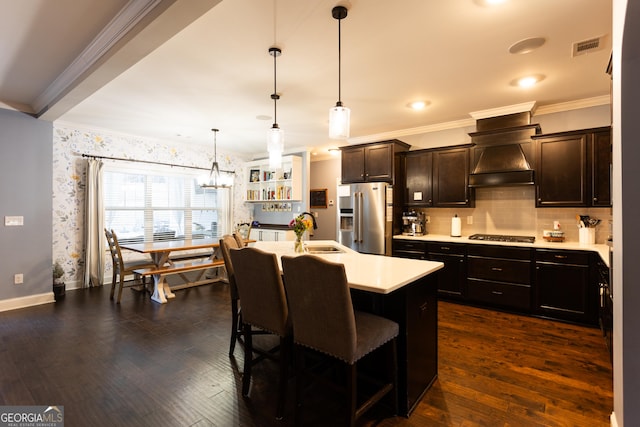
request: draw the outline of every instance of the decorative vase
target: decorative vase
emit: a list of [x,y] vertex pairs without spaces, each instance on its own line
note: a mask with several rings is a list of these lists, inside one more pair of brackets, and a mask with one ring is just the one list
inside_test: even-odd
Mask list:
[[294,244],[294,252],[297,253],[304,253],[303,241],[302,240],[302,235],[296,235],[296,238]]

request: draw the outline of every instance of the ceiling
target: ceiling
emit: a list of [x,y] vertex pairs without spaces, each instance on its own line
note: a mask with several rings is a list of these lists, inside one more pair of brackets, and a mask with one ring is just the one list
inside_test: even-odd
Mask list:
[[[146,137],[197,144],[212,144],[212,128],[219,128],[217,148],[247,156],[266,154],[266,134],[273,121],[274,60],[267,51],[274,44],[283,50],[277,61],[277,121],[285,133],[285,150],[303,147],[317,153],[342,145],[408,136],[472,120],[469,113],[534,101],[539,107],[603,104],[608,98],[611,82],[605,71],[611,51],[612,4],[610,0],[510,0],[495,6],[482,5],[480,0],[427,1],[423,0],[354,0],[338,3],[348,6],[349,14],[342,22],[342,102],[351,109],[351,137],[347,142],[328,139],[328,111],[338,100],[338,23],[330,13],[339,0],[113,0],[97,2],[93,0],[0,0],[0,107],[21,110],[45,119]],[[527,54],[509,54],[509,46],[529,37],[545,37],[545,45]],[[572,57],[572,44],[601,36],[600,48]],[[544,75],[540,84],[526,90],[510,84],[514,79],[531,74]],[[420,112],[409,109],[408,102],[425,99],[430,104]]]

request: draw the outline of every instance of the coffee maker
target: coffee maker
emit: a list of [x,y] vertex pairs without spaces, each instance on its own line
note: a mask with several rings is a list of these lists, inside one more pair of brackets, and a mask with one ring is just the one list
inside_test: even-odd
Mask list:
[[402,218],[403,224],[403,235],[414,236],[421,236],[426,234],[425,223],[425,214],[421,212],[419,213],[413,211],[403,212]]

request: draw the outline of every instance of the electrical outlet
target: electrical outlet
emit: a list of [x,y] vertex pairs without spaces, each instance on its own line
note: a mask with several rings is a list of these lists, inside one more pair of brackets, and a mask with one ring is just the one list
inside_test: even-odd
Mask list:
[[14,284],[22,284],[23,282],[23,274],[21,273],[14,275]]
[[431,223],[430,218],[431,217],[427,215],[426,217],[425,215],[425,220],[427,224],[430,224]]
[[471,216],[467,216],[467,223],[468,225],[472,225],[473,223],[473,217]]

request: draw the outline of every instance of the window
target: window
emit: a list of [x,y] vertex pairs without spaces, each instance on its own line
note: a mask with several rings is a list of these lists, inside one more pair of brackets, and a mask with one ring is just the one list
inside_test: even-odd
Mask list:
[[231,218],[230,189],[204,189],[199,186],[197,173],[186,171],[175,171],[172,167],[165,170],[143,170],[125,167],[121,165],[104,165],[104,182],[105,228],[112,229],[117,233],[120,242],[126,243],[148,241],[213,237],[218,238],[231,232]]

